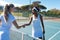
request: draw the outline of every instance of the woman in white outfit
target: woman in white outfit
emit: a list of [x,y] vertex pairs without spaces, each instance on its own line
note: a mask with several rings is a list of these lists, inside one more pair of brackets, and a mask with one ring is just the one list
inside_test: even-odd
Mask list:
[[10,40],[10,35],[9,37],[10,33],[10,29],[12,25],[13,23],[17,29],[21,28],[21,26],[18,26],[18,25],[15,18],[12,14],[12,13],[14,10],[14,5],[13,4],[9,4],[8,6],[8,3],[5,7],[3,15],[0,16],[0,32],[4,32],[3,33],[1,37],[1,40]]
[[43,34],[45,34],[44,24],[43,23],[43,19],[41,15],[37,13],[39,12],[38,8],[34,7],[33,6],[32,12],[33,14],[29,23],[28,24],[24,24],[24,26],[27,26],[31,24],[31,21],[33,25],[32,30],[32,35],[33,37],[45,40],[43,37]]

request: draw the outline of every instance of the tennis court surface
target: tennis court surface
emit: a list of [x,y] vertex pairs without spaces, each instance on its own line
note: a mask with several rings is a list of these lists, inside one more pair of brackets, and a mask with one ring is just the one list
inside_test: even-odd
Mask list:
[[60,22],[58,21],[45,21],[45,25],[46,35],[46,40],[60,40],[60,37],[59,39],[60,35]]
[[[60,21],[48,20],[44,20],[45,30],[46,31],[45,34],[46,38],[45,36],[46,40],[60,40]],[[10,39],[16,40],[18,39],[19,40],[21,39],[22,40],[22,36],[21,32],[23,32],[24,36],[23,40],[28,40],[26,39],[31,40],[33,40],[32,36],[31,38],[32,32],[32,25],[29,26],[25,28],[22,28],[18,30],[14,27],[11,27],[13,28],[11,29],[16,31],[16,29],[18,33],[14,32],[15,31],[11,32],[12,38]],[[25,21],[21,21],[20,19],[20,23],[18,20],[19,23],[17,24],[22,24],[26,23],[26,19]],[[24,35],[24,33],[25,33],[25,34]],[[16,36],[16,39],[15,38]]]

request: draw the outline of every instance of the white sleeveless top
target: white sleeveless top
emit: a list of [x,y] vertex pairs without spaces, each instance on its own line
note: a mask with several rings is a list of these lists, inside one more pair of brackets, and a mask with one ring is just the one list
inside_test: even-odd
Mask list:
[[38,37],[42,37],[42,33],[43,35],[42,31],[42,27],[40,17],[40,16],[39,14],[37,18],[34,17],[34,15],[33,15],[33,19],[32,23],[33,25],[32,32],[32,36],[38,38]]

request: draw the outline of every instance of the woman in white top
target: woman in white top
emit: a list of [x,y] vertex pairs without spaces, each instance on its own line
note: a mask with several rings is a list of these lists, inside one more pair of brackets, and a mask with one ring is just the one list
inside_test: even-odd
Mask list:
[[18,25],[15,18],[15,17],[10,13],[14,11],[14,5],[13,4],[9,4],[8,6],[8,3],[5,7],[3,15],[0,16],[0,32],[3,31],[3,33],[1,37],[1,40],[10,40],[10,36],[9,38],[10,33],[10,29],[13,23],[15,26],[15,27],[19,29],[20,28],[22,27],[20,26],[18,26]]
[[32,21],[33,26],[32,31],[32,35],[33,37],[45,40],[43,37],[43,35],[45,32],[43,21],[43,20],[42,16],[38,14],[39,10],[35,7],[33,7],[32,12],[33,14],[29,23],[28,24],[24,24],[24,26],[27,26],[31,24]]

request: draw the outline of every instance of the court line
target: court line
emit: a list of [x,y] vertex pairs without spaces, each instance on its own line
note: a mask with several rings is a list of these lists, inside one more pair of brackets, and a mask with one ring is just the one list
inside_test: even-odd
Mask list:
[[56,35],[60,33],[60,31],[58,31],[58,32],[53,35],[53,36],[48,39],[49,40],[50,40],[56,36]]

